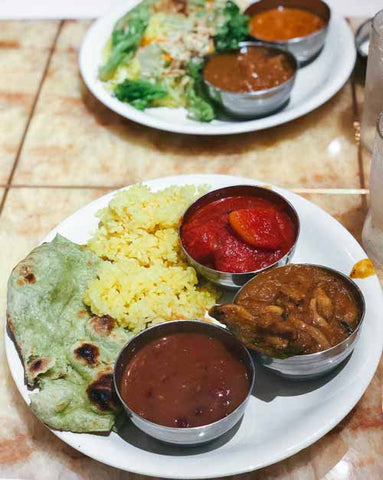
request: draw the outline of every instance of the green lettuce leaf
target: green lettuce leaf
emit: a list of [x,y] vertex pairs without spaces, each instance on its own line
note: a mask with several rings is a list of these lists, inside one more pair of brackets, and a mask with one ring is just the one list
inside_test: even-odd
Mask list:
[[141,79],[133,80],[126,80],[114,87],[114,93],[118,100],[129,103],[137,109],[139,110],[143,110],[148,107],[153,100],[163,98],[167,93],[163,87],[157,84],[154,84],[149,81]]
[[202,72],[203,66],[202,62],[193,60],[188,63],[187,73],[190,78],[190,80],[186,90],[186,105],[189,113],[189,117],[196,120],[204,122],[209,122],[216,118],[215,111],[207,92],[206,87],[203,81]]
[[241,14],[239,7],[236,4],[229,0],[226,4],[224,11],[224,15],[226,18],[226,22],[217,30],[214,40],[215,48],[217,52],[230,49],[236,49],[241,41],[244,41],[248,35],[248,29],[249,17],[245,15]]
[[116,70],[120,64],[127,61],[132,58],[139,45],[140,42],[148,25],[150,16],[149,2],[143,1],[129,12],[117,22],[112,33],[112,44],[110,57],[104,65],[99,68],[99,77],[102,81],[106,81],[112,78]]

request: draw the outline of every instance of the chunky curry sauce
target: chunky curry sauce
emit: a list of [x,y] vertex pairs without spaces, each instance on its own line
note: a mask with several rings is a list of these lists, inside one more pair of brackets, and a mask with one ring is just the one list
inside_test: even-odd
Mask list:
[[351,288],[345,280],[331,272],[318,266],[302,265],[289,265],[289,266],[271,269],[257,276],[241,290],[234,303],[213,307],[210,312],[211,315],[226,325],[247,347],[275,357],[284,357],[300,354],[309,354],[325,350],[345,340],[357,327],[361,314]]

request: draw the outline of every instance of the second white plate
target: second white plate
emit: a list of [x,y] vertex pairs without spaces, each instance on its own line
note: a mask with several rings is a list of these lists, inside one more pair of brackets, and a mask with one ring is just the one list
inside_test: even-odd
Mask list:
[[147,126],[167,131],[187,134],[208,135],[218,135],[239,133],[260,130],[282,124],[306,114],[326,102],[345,84],[353,69],[356,56],[353,34],[344,18],[333,10],[328,33],[324,48],[318,57],[309,66],[299,69],[289,104],[281,111],[264,118],[246,121],[234,120],[215,120],[210,123],[204,123],[188,119],[186,109],[154,108],[139,111],[128,104],[119,101],[106,91],[102,83],[98,79],[97,74],[101,61],[101,52],[112,31],[114,25],[118,18],[138,4],[140,0],[128,0],[119,5],[109,13],[96,21],[89,30],[82,45],[79,59],[81,73],[86,84],[90,90],[101,102],[112,110],[126,118]]

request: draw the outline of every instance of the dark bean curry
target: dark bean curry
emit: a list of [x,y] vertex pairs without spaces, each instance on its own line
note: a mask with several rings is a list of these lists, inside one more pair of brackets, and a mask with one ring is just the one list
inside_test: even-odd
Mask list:
[[321,267],[305,265],[291,265],[284,267],[271,269],[257,276],[243,288],[234,303],[213,307],[210,311],[211,315],[224,324],[249,348],[268,355],[282,358],[299,354],[309,354],[325,350],[345,340],[356,328],[362,316],[351,288],[346,280]]

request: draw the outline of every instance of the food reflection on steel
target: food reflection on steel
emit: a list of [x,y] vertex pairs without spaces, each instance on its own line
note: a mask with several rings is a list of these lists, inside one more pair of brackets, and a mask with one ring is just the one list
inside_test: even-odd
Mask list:
[[329,270],[313,265],[292,265],[271,269],[260,274],[243,287],[235,299],[235,303],[212,307],[209,314],[225,325],[249,348],[270,356],[282,358],[300,354],[309,354],[323,351],[342,342],[356,329],[361,317],[361,312],[351,288],[346,279]]

